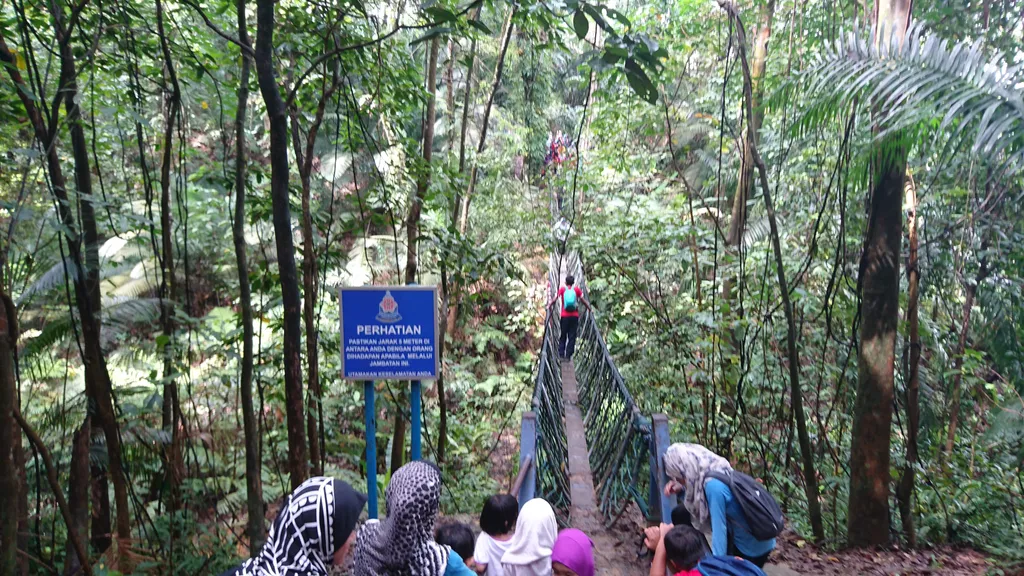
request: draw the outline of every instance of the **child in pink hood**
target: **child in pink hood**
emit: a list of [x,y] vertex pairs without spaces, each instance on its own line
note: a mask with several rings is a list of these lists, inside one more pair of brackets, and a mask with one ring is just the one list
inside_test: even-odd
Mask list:
[[555,542],[551,557],[554,576],[594,576],[595,572],[593,553],[593,543],[583,532],[577,529],[567,529],[560,532]]

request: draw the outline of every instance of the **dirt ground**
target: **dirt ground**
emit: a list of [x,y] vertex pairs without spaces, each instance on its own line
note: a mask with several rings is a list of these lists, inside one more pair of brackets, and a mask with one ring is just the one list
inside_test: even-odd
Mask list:
[[896,548],[869,550],[826,551],[815,547],[791,533],[785,533],[780,539],[779,546],[772,556],[772,563],[804,575],[826,576],[841,575],[886,576],[953,575],[976,575],[997,574],[1023,576],[1024,572],[1020,567],[1001,566],[998,561],[974,550],[951,547],[945,547],[917,550],[907,550]]

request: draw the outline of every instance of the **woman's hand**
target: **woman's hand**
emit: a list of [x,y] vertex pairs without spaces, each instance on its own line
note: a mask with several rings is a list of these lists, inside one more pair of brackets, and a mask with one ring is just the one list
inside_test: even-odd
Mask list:
[[665,484],[663,492],[665,496],[671,496],[674,494],[680,494],[683,490],[683,486],[674,480],[671,480]]

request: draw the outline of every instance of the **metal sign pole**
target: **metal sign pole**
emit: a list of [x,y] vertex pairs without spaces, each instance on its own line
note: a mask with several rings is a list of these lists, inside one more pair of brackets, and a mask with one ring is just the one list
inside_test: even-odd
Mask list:
[[412,460],[418,460],[422,459],[421,437],[422,423],[421,381],[414,379],[411,383],[411,417],[412,421],[411,440],[411,456]]
[[373,519],[378,518],[377,467],[377,452],[375,422],[375,392],[373,380],[366,380],[364,385],[366,448],[366,464],[368,507],[368,518]]

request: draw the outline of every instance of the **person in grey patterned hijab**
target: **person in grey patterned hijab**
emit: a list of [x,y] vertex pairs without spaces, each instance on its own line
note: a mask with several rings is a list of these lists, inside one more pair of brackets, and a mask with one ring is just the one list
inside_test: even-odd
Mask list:
[[451,550],[433,541],[433,530],[439,512],[441,489],[441,473],[435,465],[422,461],[413,461],[399,468],[392,477],[385,493],[386,517],[383,521],[369,520],[360,531],[356,541],[353,563],[353,576],[442,576],[447,569]]
[[668,448],[664,458],[665,471],[670,479],[664,489],[666,495],[683,492],[685,508],[690,512],[693,525],[703,532],[710,532],[710,516],[705,491],[705,483],[709,472],[732,469],[729,461],[701,445],[686,443],[675,443]]
[[347,555],[359,516],[368,499],[345,482],[325,477],[315,477],[304,482],[286,499],[273,524],[267,540],[257,555],[222,576],[328,576],[332,566],[341,564]]

